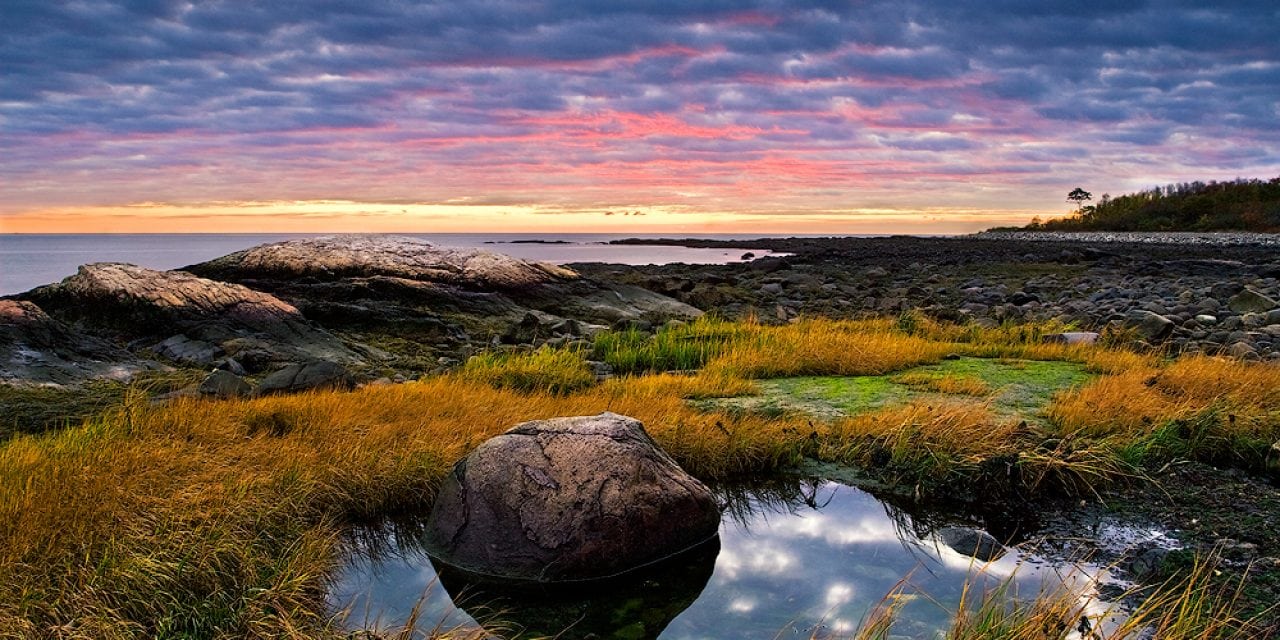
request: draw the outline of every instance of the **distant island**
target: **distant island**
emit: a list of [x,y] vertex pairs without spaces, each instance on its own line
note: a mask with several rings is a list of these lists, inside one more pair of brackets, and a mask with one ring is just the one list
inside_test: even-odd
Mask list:
[[1096,204],[1086,205],[1093,195],[1078,187],[1066,197],[1080,206],[1071,216],[1042,222],[1036,219],[1024,227],[1002,227],[992,231],[1032,230],[1053,231],[1242,231],[1274,233],[1280,231],[1280,176],[1269,180],[1257,179],[1180,183],[1115,197],[1103,194]]

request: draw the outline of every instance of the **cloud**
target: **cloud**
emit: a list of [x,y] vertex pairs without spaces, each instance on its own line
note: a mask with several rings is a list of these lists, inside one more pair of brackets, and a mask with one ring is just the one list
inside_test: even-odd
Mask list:
[[1280,174],[1280,42],[1273,36],[1280,10],[1273,2],[1194,3],[1189,0],[1016,2],[701,0],[680,3],[486,0],[414,3],[371,0],[322,0],[306,3],[140,2],[12,0],[0,29],[0,171],[0,212],[145,201],[310,199],[336,196],[370,201],[475,198],[596,208],[624,189],[627,202],[709,210],[788,209],[832,210],[886,202],[920,207],[924,184],[964,184],[971,194],[930,190],[927,196],[996,207],[1057,206],[1058,180],[1114,191],[1152,175],[1170,180]]

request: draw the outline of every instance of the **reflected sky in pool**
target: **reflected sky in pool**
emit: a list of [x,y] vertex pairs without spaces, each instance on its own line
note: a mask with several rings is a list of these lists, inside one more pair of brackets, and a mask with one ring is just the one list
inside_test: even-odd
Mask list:
[[[744,638],[818,638],[843,636],[854,631],[876,605],[897,588],[901,606],[894,634],[914,638],[934,638],[949,621],[959,601],[966,579],[979,571],[990,582],[1011,577],[1023,597],[1031,597],[1044,588],[1061,588],[1065,582],[1079,589],[1089,588],[1092,578],[1109,579],[1103,571],[1088,565],[1056,563],[1012,550],[987,565],[951,549],[912,518],[859,489],[825,481],[795,481],[790,492],[740,493],[732,500],[721,527],[719,554],[704,560],[711,576],[686,568],[681,578],[647,577],[609,601],[597,593],[577,611],[611,609],[578,624],[565,638],[585,636],[677,640]],[[401,544],[393,553],[357,554],[337,579],[329,598],[336,607],[349,607],[351,624],[361,626],[375,620],[384,626],[401,625],[419,600],[423,627],[475,624],[471,617],[456,609],[445,586],[457,591],[457,583],[446,580],[442,587],[428,558],[410,544]],[[654,612],[654,596],[670,601],[666,612]],[[470,599],[507,607],[509,603],[472,595]],[[546,600],[525,605],[545,614]],[[532,630],[547,622],[519,621]],[[514,606],[512,616],[519,619],[521,606]],[[469,609],[467,596],[460,604]]]

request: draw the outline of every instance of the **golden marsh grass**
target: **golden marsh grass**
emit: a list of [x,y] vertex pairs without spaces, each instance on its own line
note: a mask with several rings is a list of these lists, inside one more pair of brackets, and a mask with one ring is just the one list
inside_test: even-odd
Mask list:
[[[525,420],[611,411],[637,417],[680,463],[704,480],[774,470],[807,455],[882,468],[911,483],[1014,481],[1022,491],[1059,490],[1080,493],[1136,472],[1145,455],[1209,455],[1171,423],[1211,417],[1212,434],[1243,450],[1234,461],[1253,469],[1256,451],[1280,438],[1280,373],[1275,366],[1201,357],[1167,360],[1110,348],[1037,344],[1042,329],[974,331],[900,318],[857,322],[809,320],[778,328],[746,323],[686,329],[685,350],[704,362],[700,373],[627,376],[596,384],[585,381],[581,354],[550,352],[477,362],[459,373],[407,384],[244,400],[182,400],[151,407],[141,395],[84,424],[35,436],[18,436],[0,444],[0,585],[0,636],[63,638],[204,637],[294,638],[340,636],[322,603],[328,575],[337,563],[344,526],[428,506],[441,479],[455,460],[485,439]],[[885,374],[936,361],[950,353],[999,357],[1049,357],[1081,362],[1102,375],[1080,388],[1062,392],[1049,408],[1050,432],[1040,433],[994,413],[979,395],[939,405],[911,404],[826,423],[796,413],[777,416],[695,410],[686,399],[753,394],[755,378],[791,375]]]

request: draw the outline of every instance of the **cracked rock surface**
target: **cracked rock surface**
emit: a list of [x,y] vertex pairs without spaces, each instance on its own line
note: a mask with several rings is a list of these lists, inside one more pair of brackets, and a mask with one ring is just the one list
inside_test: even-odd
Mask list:
[[401,278],[414,281],[485,288],[514,288],[577,278],[572,270],[545,263],[525,261],[502,254],[479,250],[439,247],[427,241],[408,237],[356,235],[352,234],[289,241],[261,245],[225,256],[198,266],[203,274],[254,274],[259,277],[288,277],[309,276],[321,279],[333,279],[352,276]]
[[686,550],[716,535],[721,514],[709,489],[682,469],[651,440],[638,420],[607,412],[596,416],[569,417],[523,423],[483,444],[458,463],[438,496],[427,526],[426,545],[439,560],[480,577],[495,581],[529,581],[549,583],[611,577]]

